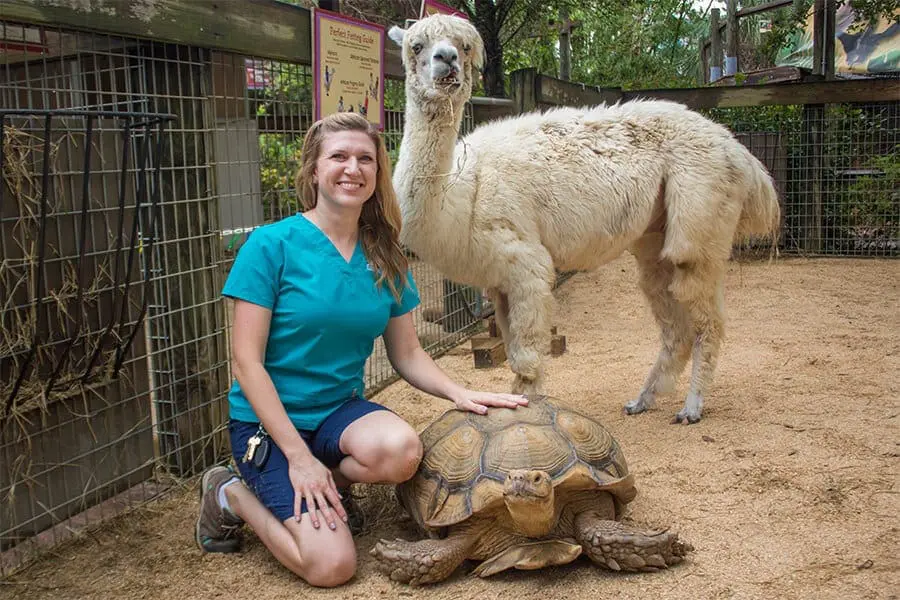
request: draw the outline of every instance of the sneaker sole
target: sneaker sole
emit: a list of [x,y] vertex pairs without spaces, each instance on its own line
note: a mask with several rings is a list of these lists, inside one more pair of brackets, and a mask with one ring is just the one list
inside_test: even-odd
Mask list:
[[[216,543],[206,546],[202,543],[199,530],[201,523],[201,517],[199,514],[195,525],[195,541],[202,552],[209,553],[231,553],[239,551],[240,547],[240,541],[236,539],[232,540],[217,541]],[[210,469],[205,472],[202,477],[199,491],[200,505],[203,506],[204,496],[208,486],[208,477],[216,470]]]

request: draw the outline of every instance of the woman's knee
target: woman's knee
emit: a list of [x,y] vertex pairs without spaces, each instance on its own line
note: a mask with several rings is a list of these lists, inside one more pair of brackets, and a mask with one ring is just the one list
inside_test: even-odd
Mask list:
[[[318,587],[333,587],[341,585],[351,579],[355,573],[357,562],[356,551],[352,536],[343,524],[339,525],[337,531],[329,530],[326,525],[316,530],[307,517],[301,523],[285,522],[296,544],[296,551],[292,553],[290,559],[282,563],[309,584]],[[320,521],[325,520],[320,515]]]
[[302,576],[305,581],[313,586],[326,588],[339,586],[347,582],[354,576],[356,569],[356,555],[352,552],[336,554],[330,552],[328,556],[312,558],[303,570]]
[[415,474],[423,455],[423,447],[419,437],[411,427],[408,430],[386,438],[383,442],[382,452],[384,477],[388,483],[400,483],[409,479]]

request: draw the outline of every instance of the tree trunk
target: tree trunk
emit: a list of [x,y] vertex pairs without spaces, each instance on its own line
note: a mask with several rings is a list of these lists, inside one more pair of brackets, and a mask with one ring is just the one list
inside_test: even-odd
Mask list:
[[496,97],[506,97],[503,58],[503,51],[500,40],[500,26],[497,22],[496,6],[489,0],[475,0],[475,13],[470,15],[472,22],[481,35],[485,49],[485,64],[482,72],[484,79],[484,91],[487,96]]

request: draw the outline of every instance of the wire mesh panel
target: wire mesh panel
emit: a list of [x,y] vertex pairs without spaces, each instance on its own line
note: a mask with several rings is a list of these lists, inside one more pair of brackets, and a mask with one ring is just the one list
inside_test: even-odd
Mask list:
[[16,547],[0,561],[2,571],[23,554],[17,543],[123,490],[138,486],[130,498],[142,498],[155,492],[141,486],[151,476],[154,454],[149,416],[145,318],[152,296],[152,260],[159,221],[159,160],[164,126],[173,116],[138,112],[26,108],[0,110],[0,387],[0,552]]
[[[214,434],[224,419],[222,409],[210,410],[227,384],[227,358],[222,354],[224,330],[209,218],[212,203],[204,115],[208,52],[117,37],[3,23],[7,37],[38,40],[36,44],[5,44],[0,51],[0,106],[4,106],[0,203],[0,419],[0,573],[20,565],[34,548],[50,546],[80,529],[158,494],[164,486],[153,476],[160,464],[177,473],[190,473],[222,455],[222,439]],[[170,127],[161,129],[161,114]]]
[[900,256],[900,102],[760,107],[710,110],[710,116],[729,127],[766,165],[774,176],[782,200],[783,220],[780,245],[783,252],[812,255],[859,256]]

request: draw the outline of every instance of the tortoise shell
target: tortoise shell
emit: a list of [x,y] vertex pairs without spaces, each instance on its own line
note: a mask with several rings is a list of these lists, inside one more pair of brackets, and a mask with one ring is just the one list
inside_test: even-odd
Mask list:
[[631,501],[636,493],[623,453],[614,437],[598,422],[547,396],[529,397],[529,405],[514,409],[490,408],[486,416],[458,410],[447,411],[420,434],[424,449],[424,455],[415,476],[397,487],[398,498],[417,523],[428,532],[466,520],[475,514],[502,506],[504,482],[509,471],[519,469],[541,469],[549,474],[558,495],[561,490],[604,489],[613,494],[619,506]]

